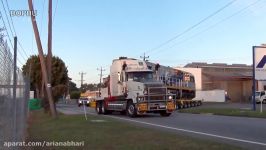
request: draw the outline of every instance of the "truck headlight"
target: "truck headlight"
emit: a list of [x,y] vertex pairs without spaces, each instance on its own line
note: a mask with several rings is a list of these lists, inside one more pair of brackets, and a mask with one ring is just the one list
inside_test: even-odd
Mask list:
[[143,102],[144,101],[144,97],[138,97],[137,100],[138,98],[138,102]]
[[172,100],[174,98],[171,96],[169,96],[169,100]]

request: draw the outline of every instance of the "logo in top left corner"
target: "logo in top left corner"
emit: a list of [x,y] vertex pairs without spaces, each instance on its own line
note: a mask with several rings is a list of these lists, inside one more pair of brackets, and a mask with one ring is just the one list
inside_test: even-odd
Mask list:
[[37,16],[37,10],[29,11],[31,10],[10,10],[9,12],[11,17],[24,17]]

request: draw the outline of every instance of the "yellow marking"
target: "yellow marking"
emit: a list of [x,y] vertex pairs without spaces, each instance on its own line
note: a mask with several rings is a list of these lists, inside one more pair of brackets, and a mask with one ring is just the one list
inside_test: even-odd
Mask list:
[[148,109],[147,103],[142,103],[138,104],[138,111],[147,111]]
[[174,110],[176,106],[174,103],[175,102],[167,102],[167,110]]

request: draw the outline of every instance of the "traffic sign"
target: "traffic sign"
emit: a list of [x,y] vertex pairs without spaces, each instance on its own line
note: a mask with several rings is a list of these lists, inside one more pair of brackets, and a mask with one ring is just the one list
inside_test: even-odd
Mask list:
[[266,62],[266,47],[260,46],[255,46],[254,48],[253,46],[254,54],[254,66],[255,76],[255,80],[266,80],[266,64],[265,66]]

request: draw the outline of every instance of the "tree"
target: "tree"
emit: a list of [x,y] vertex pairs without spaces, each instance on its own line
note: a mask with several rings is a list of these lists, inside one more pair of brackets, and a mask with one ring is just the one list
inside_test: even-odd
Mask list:
[[80,88],[80,91],[83,93],[87,91],[87,90],[94,91],[99,89],[100,85],[98,84],[88,84],[87,83],[83,84]]
[[80,89],[77,88],[75,83],[71,81],[69,81],[69,91],[70,93],[74,91],[78,91]]
[[[58,101],[58,99],[66,94],[68,85],[68,72],[67,67],[66,67],[64,62],[59,57],[53,56],[52,61],[52,74],[51,79],[52,77],[51,83],[53,92],[54,102]],[[43,80],[42,81],[41,67],[39,59],[37,55],[32,55],[27,61],[25,65],[23,65],[22,70],[24,75],[28,77],[30,79],[31,89],[35,91],[37,98],[43,98],[44,94],[42,88],[44,86],[42,82]]]

